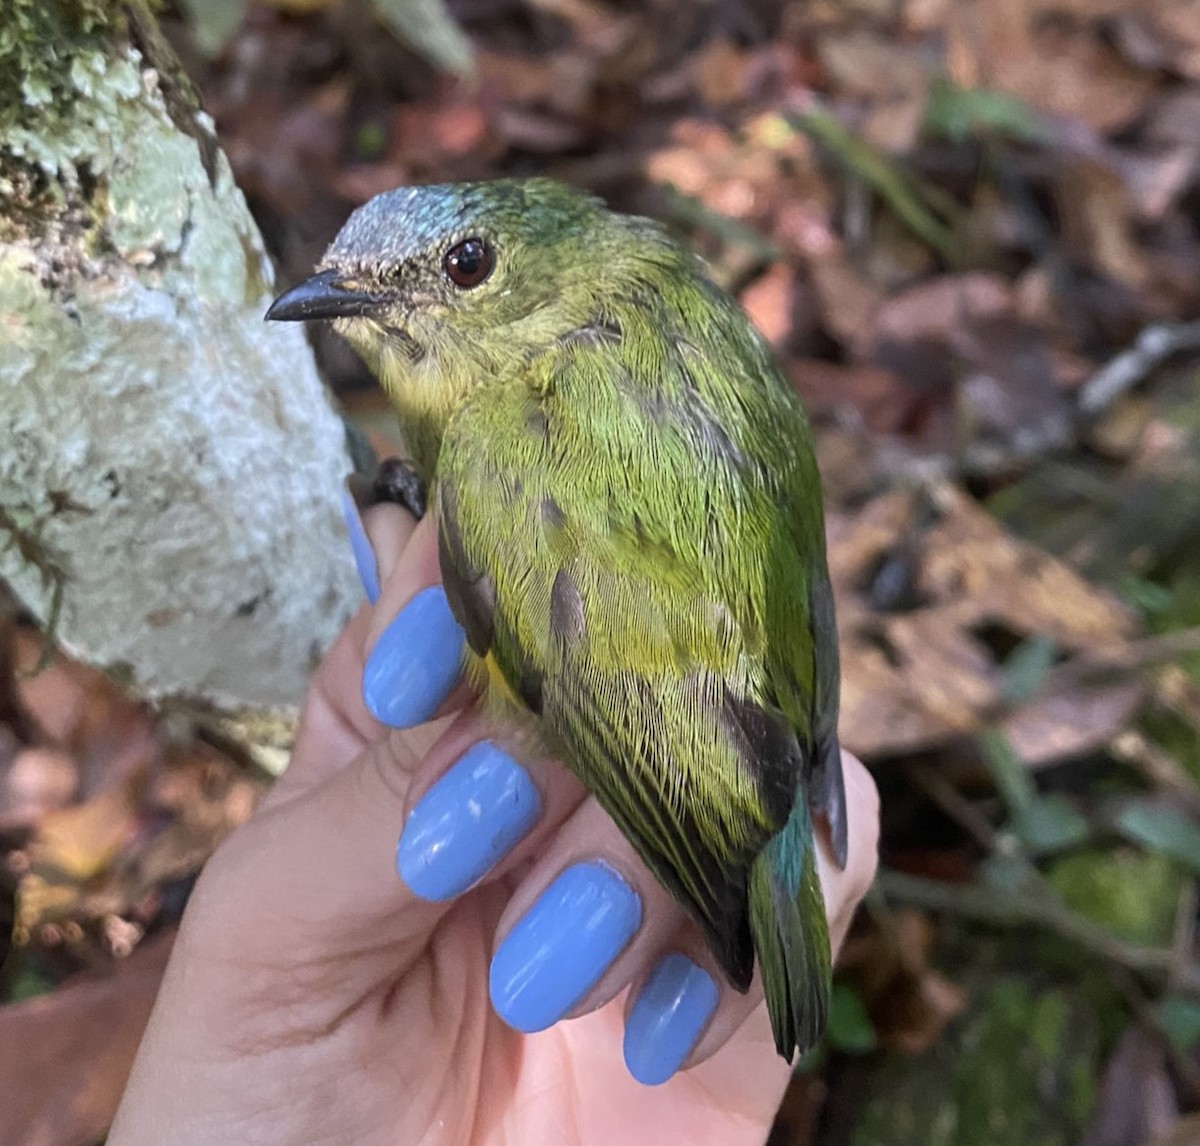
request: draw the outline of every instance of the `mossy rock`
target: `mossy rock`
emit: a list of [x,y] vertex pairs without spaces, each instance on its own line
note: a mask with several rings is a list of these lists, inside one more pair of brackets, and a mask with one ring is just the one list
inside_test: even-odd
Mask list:
[[1170,943],[1183,877],[1174,863],[1163,855],[1130,847],[1119,847],[1112,850],[1087,850],[1061,858],[1049,870],[1048,879],[1068,906],[1132,943],[1154,946]]
[[1067,1146],[1077,1141],[1092,1107],[1104,1040],[1101,1021],[1088,999],[1058,987],[1039,989],[1016,977],[1004,977],[976,987],[971,1007],[926,1054],[915,1057],[892,1053],[882,1056],[867,1081],[868,1098],[850,1139],[851,1146],[981,1146]]

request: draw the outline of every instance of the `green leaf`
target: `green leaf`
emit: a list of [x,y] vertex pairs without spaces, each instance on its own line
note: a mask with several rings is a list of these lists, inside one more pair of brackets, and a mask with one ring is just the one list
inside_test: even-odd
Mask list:
[[979,742],[996,786],[1009,811],[1011,828],[1027,851],[1037,855],[1060,851],[1078,844],[1087,838],[1089,831],[1088,822],[1067,797],[1059,793],[1040,796],[1026,765],[1012,747],[1006,736],[997,728],[987,728],[979,736]]
[[5,1002],[16,1003],[35,998],[53,991],[56,984],[33,968],[23,966],[18,972],[9,989],[7,998]]
[[1158,1005],[1159,1019],[1165,1032],[1175,1047],[1184,1052],[1190,1052],[1200,1041],[1200,1001],[1185,996],[1171,995],[1164,998]]
[[1132,943],[1156,946],[1169,942],[1173,929],[1183,877],[1177,865],[1161,854],[1123,846],[1108,850],[1092,849],[1075,852],[1054,861],[1047,873],[1048,880],[1067,906]]
[[874,1050],[877,1045],[876,1032],[858,993],[851,985],[838,981],[833,984],[826,1033],[831,1046],[846,1053],[863,1054]]
[[1170,589],[1165,586],[1126,572],[1117,582],[1117,592],[1130,604],[1149,617],[1164,613],[1171,608],[1174,602],[1174,596]]
[[922,128],[927,133],[946,137],[960,143],[974,134],[987,133],[1032,142],[1044,138],[1046,131],[1039,117],[1029,106],[1013,96],[981,88],[961,88],[944,79],[932,85],[926,106]]
[[1090,835],[1088,822],[1067,797],[1060,793],[1052,793],[1037,798],[1014,815],[1012,826],[1028,850],[1037,855],[1059,852],[1082,843]]
[[1115,827],[1131,840],[1178,861],[1196,875],[1200,875],[1200,826],[1193,819],[1174,808],[1147,799],[1127,803],[1115,817]]
[[930,192],[920,181],[874,149],[871,145],[847,129],[826,108],[814,106],[792,117],[796,127],[827,149],[846,169],[869,185],[887,204],[894,214],[919,238],[936,251],[948,263],[953,263],[956,253],[954,233],[929,206]]
[[1004,699],[1011,704],[1021,704],[1035,696],[1045,681],[1047,675],[1054,663],[1057,647],[1051,638],[1039,635],[1022,642],[1007,658],[1002,667],[1001,690]]
[[374,6],[381,19],[401,40],[436,68],[449,73],[465,76],[472,74],[474,67],[474,57],[471,43],[449,12],[443,0],[374,0]]
[[181,0],[196,47],[202,55],[211,58],[223,48],[240,24],[245,10],[246,0]]
[[1026,859],[998,852],[986,857],[979,865],[978,872],[981,883],[998,891],[1013,892],[1028,888],[1031,882],[1031,866]]
[[1037,797],[1036,787],[1023,760],[1019,757],[1004,734],[996,728],[987,728],[980,733],[979,742],[987,765],[999,792],[1010,812],[1014,817],[1034,802]]

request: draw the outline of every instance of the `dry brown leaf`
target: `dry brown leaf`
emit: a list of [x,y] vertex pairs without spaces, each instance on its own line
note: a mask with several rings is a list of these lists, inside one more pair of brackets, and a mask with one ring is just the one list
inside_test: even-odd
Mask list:
[[84,883],[102,873],[134,838],[139,827],[134,794],[127,788],[102,792],[82,805],[56,811],[46,816],[29,847],[30,858],[35,866],[54,871],[76,883]]
[[1119,732],[1127,726],[1145,698],[1146,686],[1137,680],[1091,688],[1078,684],[1068,688],[1038,695],[1006,716],[1000,726],[1017,756],[1028,766],[1034,768],[1048,765],[1102,748]]
[[5,1097],[0,1128],[0,1146],[79,1146],[101,1141],[110,1126],[152,1007],[174,938],[164,935],[137,948],[132,955],[118,963],[110,977],[69,982],[52,994],[0,1008],[0,1093]]
[[948,1023],[964,1011],[969,1000],[966,991],[945,977],[930,965],[938,934],[927,916],[914,910],[903,909],[893,912],[866,934],[850,939],[839,960],[840,967],[849,974],[861,992],[881,1044],[910,1054],[922,1053],[935,1043]]
[[1170,67],[1194,79],[1200,79],[1200,0],[1152,0],[1144,17],[1152,28],[1162,37],[1164,52]]
[[901,16],[902,22],[908,31],[915,34],[931,32],[940,32],[950,18],[952,9],[955,5],[955,0],[904,0]]
[[795,270],[785,263],[775,263],[743,290],[739,300],[751,321],[764,337],[777,349],[786,341],[792,330],[792,308],[795,284]]
[[1145,130],[1146,139],[1151,143],[1163,147],[1184,147],[1200,152],[1200,89],[1194,86],[1187,86],[1170,92],[1152,106],[1149,112]]
[[[811,413],[852,409],[857,412],[867,430],[875,434],[899,433],[912,415],[914,405],[919,399],[896,374],[878,367],[864,364],[845,366],[816,359],[799,359],[787,363],[787,374]],[[861,449],[857,462],[861,469]]]
[[548,112],[517,108],[499,108],[494,115],[497,134],[509,145],[533,152],[553,153],[579,146],[586,136],[586,130],[579,124]]
[[854,357],[863,358],[872,343],[879,313],[884,304],[883,296],[873,285],[866,281],[847,259],[842,245],[835,243],[822,253],[813,253],[807,266],[819,299],[825,326],[832,336],[847,347]]
[[864,121],[861,132],[864,139],[885,153],[900,155],[909,152],[917,143],[925,117],[927,92],[922,91],[877,104],[871,108]]
[[476,102],[410,104],[397,108],[392,115],[392,133],[396,144],[392,155],[402,163],[419,158],[429,163],[438,158],[460,156],[484,147],[488,129],[487,117],[483,106]]
[[38,673],[33,671],[43,657],[44,642],[41,636],[32,630],[24,629],[18,632],[16,644],[19,700],[25,709],[48,739],[58,745],[70,746],[76,743],[86,715],[89,689],[103,686],[105,682],[99,674],[58,655]]
[[203,744],[196,744],[183,758],[150,769],[149,780],[130,781],[81,805],[48,815],[26,849],[26,868],[19,885],[18,939],[21,943],[58,942],[65,936],[69,945],[89,951],[93,959],[104,960],[116,952],[111,942],[96,933],[96,922],[111,917],[150,921],[158,915],[161,888],[194,875],[226,835],[249,818],[267,785],[263,777],[249,773]]
[[1080,261],[1085,261],[1102,273],[1136,291],[1142,289],[1149,279],[1149,271],[1142,253],[1141,243],[1133,228],[1133,202],[1128,188],[1119,173],[1104,164],[1080,157],[1064,163],[1056,183],[1056,194],[1066,242]]
[[1200,174],[1200,142],[1176,146],[1157,154],[1133,154],[1126,157],[1122,170],[1131,206],[1141,221],[1154,223],[1161,222],[1168,213],[1174,209],[1183,195],[1195,185]]
[[887,341],[910,342],[922,338],[952,341],[966,321],[1001,317],[1013,311],[1013,293],[1010,284],[1002,277],[984,272],[970,272],[962,274],[943,275],[894,295],[886,300],[879,309],[874,334],[875,344]]
[[924,115],[929,86],[937,63],[936,57],[868,29],[857,28],[840,35],[824,35],[818,41],[817,50],[832,85],[838,94],[868,101],[868,110],[860,131],[867,141],[886,152],[897,154],[908,152],[916,142]]
[[1147,1144],[1147,1146],[1195,1146],[1200,1140],[1200,1114],[1192,1114],[1181,1119],[1168,1131]]
[[1140,1146],[1177,1126],[1179,1111],[1166,1061],[1166,1055],[1161,1041],[1136,1026],[1126,1030],[1104,1071],[1095,1105],[1080,1146]]
[[947,59],[954,81],[965,87],[989,86],[1012,95],[1045,112],[1082,121],[1099,131],[1112,131],[1129,123],[1141,110],[1159,83],[1154,75],[1127,63],[1120,53],[1107,44],[1097,21],[1101,0],[1079,0],[1088,6],[1088,19],[1072,24],[1040,18],[1051,6],[1043,0],[981,0],[973,5],[957,5],[947,28]]
[[749,54],[724,37],[718,37],[706,43],[695,59],[697,85],[701,96],[705,103],[714,108],[721,108],[740,102],[746,97]]
[[842,34],[829,34],[821,38],[817,46],[818,55],[839,94],[876,100],[887,100],[924,93],[930,78],[930,57],[915,48],[866,28],[856,28]]
[[[993,716],[1000,702],[1000,667],[983,637],[993,627],[1018,638],[1045,635],[1064,651],[1102,651],[1127,638],[1134,627],[1130,614],[1110,596],[1090,585],[1063,564],[1012,536],[966,495],[947,485],[936,492],[937,519],[923,531],[916,525],[917,495],[900,491],[877,498],[850,519],[831,513],[828,527],[830,568],[837,600],[843,674],[841,736],[847,747],[861,756],[893,755],[939,744],[954,736],[976,731]],[[883,557],[909,547],[916,553],[915,589],[921,604],[907,612],[879,613],[866,591]]]
[[79,768],[80,788],[84,797],[117,783],[133,773],[153,751],[153,723],[147,708],[126,696],[103,674],[57,653],[51,664],[40,672],[31,673],[41,654],[41,637],[29,629],[18,633],[18,665],[27,674],[18,684],[20,700],[46,737],[54,744],[73,753]]

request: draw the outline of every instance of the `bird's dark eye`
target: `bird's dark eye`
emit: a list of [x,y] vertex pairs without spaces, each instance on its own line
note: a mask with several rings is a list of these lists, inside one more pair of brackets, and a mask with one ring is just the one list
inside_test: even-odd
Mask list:
[[482,283],[492,271],[494,264],[494,257],[492,249],[488,243],[480,238],[474,237],[463,240],[452,247],[444,254],[443,267],[447,276],[454,285],[466,289],[472,288]]

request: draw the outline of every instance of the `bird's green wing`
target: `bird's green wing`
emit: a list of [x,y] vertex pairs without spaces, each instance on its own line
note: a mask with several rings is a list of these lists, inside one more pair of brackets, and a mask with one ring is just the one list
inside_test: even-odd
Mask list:
[[[821,576],[811,576],[786,507],[772,503],[779,491],[761,478],[774,467],[746,461],[748,444],[706,405],[702,362],[688,362],[685,351],[613,359],[606,341],[629,334],[628,319],[619,337],[610,324],[594,323],[560,348],[530,384],[485,386],[448,427],[439,462],[437,494],[443,580],[474,652],[489,659],[521,701],[540,716],[546,738],[601,802],[658,877],[692,911],[734,984],[748,986],[754,961],[747,920],[747,871],[764,846],[786,823],[812,756],[813,698],[823,674],[815,667],[810,596],[825,587],[823,553],[816,555]],[[649,391],[637,373],[651,368],[663,386]]]

